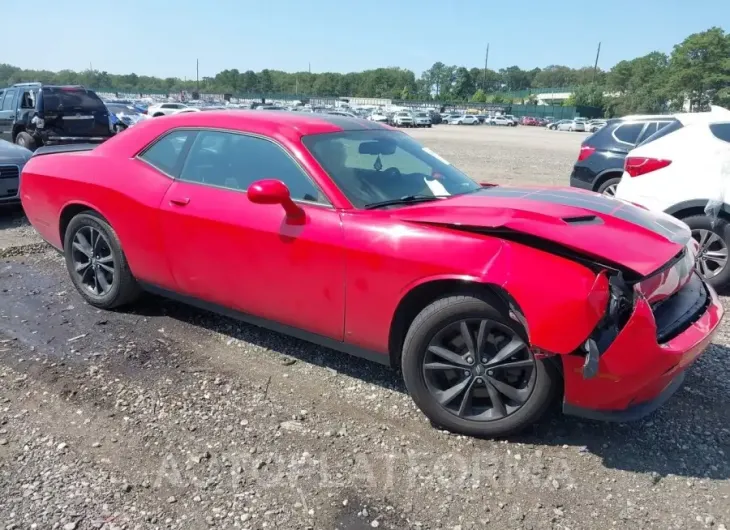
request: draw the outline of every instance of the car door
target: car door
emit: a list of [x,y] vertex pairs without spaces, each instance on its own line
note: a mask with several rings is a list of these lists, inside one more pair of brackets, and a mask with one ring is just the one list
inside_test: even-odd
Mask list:
[[13,123],[16,115],[15,98],[17,90],[13,88],[4,90],[4,94],[0,90],[0,139],[12,141],[11,135]]
[[[161,205],[162,229],[165,247],[178,288],[185,295],[337,340],[343,340],[345,291],[343,233],[339,214],[328,202],[303,169],[284,147],[266,138],[226,131],[200,130],[197,134],[180,174],[169,190]],[[278,179],[287,185],[293,198],[304,212],[303,221],[291,219],[280,205],[263,205],[250,202],[245,191],[254,182],[265,178]]]

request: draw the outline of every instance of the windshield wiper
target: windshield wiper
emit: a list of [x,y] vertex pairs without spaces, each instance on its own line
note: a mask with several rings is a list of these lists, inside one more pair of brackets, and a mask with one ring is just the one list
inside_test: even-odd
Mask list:
[[363,207],[366,209],[372,209],[394,205],[407,204],[421,202],[427,202],[446,198],[447,196],[419,195],[408,195],[400,198],[367,204]]

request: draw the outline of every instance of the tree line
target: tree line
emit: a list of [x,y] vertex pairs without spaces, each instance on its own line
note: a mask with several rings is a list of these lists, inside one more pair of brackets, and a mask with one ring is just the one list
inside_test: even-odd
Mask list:
[[525,70],[515,66],[495,70],[435,63],[419,77],[408,69],[392,67],[343,74],[337,73],[286,72],[267,69],[260,71],[229,69],[198,81],[128,74],[120,75],[92,69],[80,72],[65,70],[54,72],[42,70],[27,70],[7,64],[0,64],[0,86],[32,81],[60,84],[76,84],[123,93],[172,93],[198,90],[203,93],[255,94],[262,95],[284,94],[301,96],[348,96],[448,102],[531,103],[536,98],[529,90],[544,88],[567,89],[574,93],[565,105],[588,105],[602,108],[608,116],[676,110],[688,101],[693,109],[701,109],[713,104],[730,107],[730,34],[717,26],[703,32],[692,34],[675,46],[670,54],[655,52],[634,59],[621,61],[609,70],[595,69],[591,67],[575,68],[557,65]]

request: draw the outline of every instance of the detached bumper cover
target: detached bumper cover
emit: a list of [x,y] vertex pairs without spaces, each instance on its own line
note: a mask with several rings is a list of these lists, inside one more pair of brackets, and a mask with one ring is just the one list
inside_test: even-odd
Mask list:
[[577,355],[562,356],[565,383],[564,412],[589,418],[613,421],[629,421],[638,419],[656,410],[680,388],[686,368],[699,357],[709,344],[723,316],[724,310],[714,290],[702,282],[702,287],[707,290],[705,300],[698,312],[683,315],[686,320],[680,333],[674,332],[666,342],[659,343],[666,328],[658,330],[654,312],[645,298],[639,297],[631,317],[613,343],[600,357],[598,374],[592,379],[583,379],[583,356]]

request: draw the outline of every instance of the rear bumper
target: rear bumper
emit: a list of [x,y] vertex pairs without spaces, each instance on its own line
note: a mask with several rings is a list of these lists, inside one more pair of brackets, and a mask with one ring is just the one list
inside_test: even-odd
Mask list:
[[681,385],[686,368],[698,358],[710,343],[713,335],[723,316],[724,310],[715,292],[711,287],[704,285],[707,292],[707,299],[699,313],[686,316],[686,328],[664,343],[657,342],[657,326],[652,308],[643,297],[639,297],[632,316],[612,344],[600,357],[598,373],[593,379],[583,378],[583,367],[584,357],[579,355],[562,356],[565,385],[563,412],[589,418],[613,421],[629,421],[638,419],[654,411],[673,395]]
[[595,175],[588,168],[577,166],[579,167],[574,167],[570,177],[570,186],[588,190],[593,192],[593,184],[595,180]]

